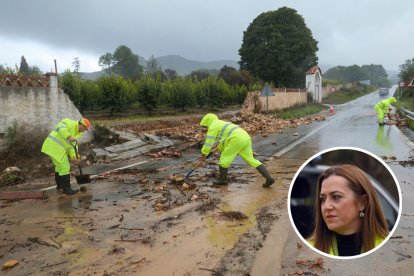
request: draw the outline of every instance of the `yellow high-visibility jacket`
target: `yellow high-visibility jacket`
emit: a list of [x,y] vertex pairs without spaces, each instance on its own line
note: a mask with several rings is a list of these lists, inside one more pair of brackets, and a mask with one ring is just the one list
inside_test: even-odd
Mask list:
[[205,115],[199,125],[208,127],[208,129],[206,137],[205,142],[201,150],[202,153],[206,155],[209,154],[213,146],[216,142],[219,143],[217,148],[221,151],[223,151],[224,147],[228,144],[229,140],[235,138],[239,140],[246,140],[251,139],[248,133],[238,126],[232,123],[221,120],[214,114],[209,114]]
[[70,136],[72,136],[77,139],[83,135],[83,133],[79,131],[78,121],[73,120],[66,118],[57,124],[55,129],[50,132],[48,136],[45,140],[40,151],[50,156],[59,161],[69,156],[72,160],[76,158],[75,151],[73,147],[67,138]]
[[[334,236],[333,238],[331,247],[329,249],[329,254],[335,256],[339,256],[338,251],[336,237]],[[384,241],[384,238],[383,238],[378,235],[375,237],[374,244],[374,248],[375,248],[379,245]],[[313,240],[308,240],[308,241],[314,248],[314,244]],[[365,251],[362,247],[361,249],[361,254],[364,253],[365,253]]]
[[378,102],[374,107],[375,110],[381,110],[386,114],[390,112],[390,106],[391,104],[396,102],[396,99],[394,97],[390,97],[390,98],[385,99]]

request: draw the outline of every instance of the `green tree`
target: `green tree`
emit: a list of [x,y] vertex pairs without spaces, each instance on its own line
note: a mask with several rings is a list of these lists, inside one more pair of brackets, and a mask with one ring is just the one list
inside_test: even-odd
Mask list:
[[82,80],[81,83],[81,88],[80,92],[81,96],[80,112],[84,111],[86,109],[93,110],[94,108],[99,102],[98,102],[101,97],[99,87],[97,83],[93,81],[89,80]]
[[191,80],[196,81],[201,81],[209,77],[210,75],[208,70],[206,69],[198,69],[200,70],[192,71],[190,74],[190,76]]
[[223,79],[216,77],[211,76],[201,81],[200,86],[203,95],[205,95],[206,102],[212,110],[217,107],[222,107],[229,102],[229,86],[225,83]]
[[21,56],[20,66],[19,69],[19,73],[25,76],[31,75],[30,74],[30,69],[28,64],[24,56]]
[[111,53],[107,53],[103,55],[99,58],[99,65],[107,74],[111,74],[112,72],[112,67],[114,64],[114,59]]
[[410,59],[412,60],[409,59],[404,62],[404,64],[400,65],[399,68],[400,69],[399,72],[398,76],[399,76],[401,80],[408,81],[410,81],[414,76],[414,58]]
[[146,69],[146,73],[150,75],[155,75],[160,72],[162,71],[161,67],[158,63],[157,59],[152,55],[148,60],[147,62]]
[[152,116],[152,112],[158,105],[159,100],[162,93],[162,86],[160,76],[154,77],[147,75],[140,79],[135,82],[136,97],[140,105]]
[[387,74],[385,70],[382,65],[376,65],[372,64],[370,65],[366,65],[360,66],[356,65],[348,66],[338,66],[331,68],[325,72],[324,77],[325,80],[333,80],[345,82],[353,82],[365,80],[370,80],[371,85],[376,86],[384,86],[388,87],[390,85]]
[[370,80],[370,84],[377,87],[388,87],[390,86],[390,82],[388,78],[388,75],[386,71],[382,65],[377,65],[371,64],[369,65],[362,65],[361,68],[368,80]]
[[75,57],[72,62],[73,72],[78,75],[80,75],[80,61],[78,57]]
[[352,65],[352,66],[345,67],[345,72],[346,80],[344,81],[353,82],[354,82],[362,80],[366,80],[368,76],[365,73],[360,66],[356,65]]
[[316,54],[318,49],[317,45],[317,41],[313,38],[312,33],[305,23],[303,17],[296,12],[296,10],[287,7],[283,7],[275,11],[271,11],[261,14],[253,20],[244,33],[243,40],[239,53],[241,59],[239,63],[242,70],[247,70],[254,76],[260,78],[265,81],[274,83],[278,86],[295,87],[304,87],[305,83],[305,73],[308,69],[317,64],[318,60]]
[[176,71],[172,69],[167,68],[167,69],[164,70],[164,74],[165,74],[167,80],[171,80],[176,78],[178,75]]
[[70,99],[78,109],[81,109],[82,98],[81,97],[81,80],[78,74],[74,73],[69,70],[66,70],[62,75],[60,80],[63,91],[68,95]]
[[0,66],[0,73],[2,74],[19,75],[20,73],[19,68],[16,63],[15,66],[16,67],[10,67],[6,65],[5,66],[1,65]]
[[33,66],[29,66],[30,75],[34,76],[38,76],[43,75],[43,72],[35,65]]
[[168,93],[165,94],[168,100],[167,104],[172,107],[176,108],[180,108],[181,111],[184,112],[186,108],[191,106],[195,102],[194,87],[193,83],[188,79],[182,77],[178,77],[174,79],[167,81],[163,84],[163,91]]
[[125,80],[120,76],[115,76],[105,76],[98,78],[97,83],[99,87],[101,96],[99,104],[104,109],[109,109],[112,116],[116,111],[121,111],[130,101],[131,97],[132,87],[129,81]]
[[245,100],[248,93],[248,91],[247,87],[243,86],[234,86],[232,89],[234,94],[235,102],[241,107]]
[[120,45],[115,51],[112,56],[114,63],[112,67],[113,72],[122,76],[125,78],[133,79],[137,79],[143,72],[143,67],[139,63],[138,55],[134,54],[131,49],[124,45]]
[[239,70],[239,71],[232,67],[224,66],[220,71],[218,76],[222,78],[226,83],[232,86],[237,85],[242,85],[247,87],[253,84],[255,80],[254,79],[249,73],[248,71],[244,70]]
[[238,73],[237,69],[233,68],[234,67],[229,67],[225,65],[221,68],[218,76],[222,78],[227,84],[232,85],[236,85],[238,81]]

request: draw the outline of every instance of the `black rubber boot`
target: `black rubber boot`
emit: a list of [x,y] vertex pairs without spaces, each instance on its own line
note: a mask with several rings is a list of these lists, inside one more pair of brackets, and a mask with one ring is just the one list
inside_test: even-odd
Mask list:
[[59,176],[61,183],[61,184],[63,188],[63,193],[67,195],[72,195],[77,193],[80,191],[77,189],[72,189],[70,183],[70,175],[68,174],[69,175]]
[[213,181],[213,184],[216,185],[228,185],[228,181],[227,179],[228,173],[228,169],[223,167],[219,166],[219,177],[218,179]]
[[268,188],[275,183],[275,181],[271,176],[264,165],[262,164],[256,168],[260,173],[262,176],[266,178],[266,182],[262,184],[263,189],[264,188]]
[[60,179],[58,172],[55,172],[55,176],[56,188],[58,192],[62,192],[63,188],[63,186]]

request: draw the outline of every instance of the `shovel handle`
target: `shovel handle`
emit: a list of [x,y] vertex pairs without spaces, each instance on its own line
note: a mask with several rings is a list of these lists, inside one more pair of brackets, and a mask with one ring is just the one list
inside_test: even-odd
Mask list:
[[78,168],[81,176],[82,175],[83,175],[82,169],[80,164],[79,163]]
[[[76,145],[77,147],[77,143],[76,141],[74,145],[72,142],[70,143],[74,149],[75,153],[77,159],[79,159],[78,151],[77,150]],[[81,176],[82,175],[83,175],[82,169],[80,164],[78,164],[78,168]]]
[[[193,172],[196,168],[200,167],[203,163],[203,161],[198,161],[193,167],[187,174],[184,179],[187,179]],[[212,152],[210,152],[206,157],[206,159],[210,157],[212,154]]]

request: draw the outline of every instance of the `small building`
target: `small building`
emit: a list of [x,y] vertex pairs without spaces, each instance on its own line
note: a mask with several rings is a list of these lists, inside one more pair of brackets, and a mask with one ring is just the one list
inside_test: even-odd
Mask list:
[[317,66],[313,66],[313,67],[309,69],[306,73],[306,90],[311,93],[315,102],[322,102],[322,74],[321,69]]

